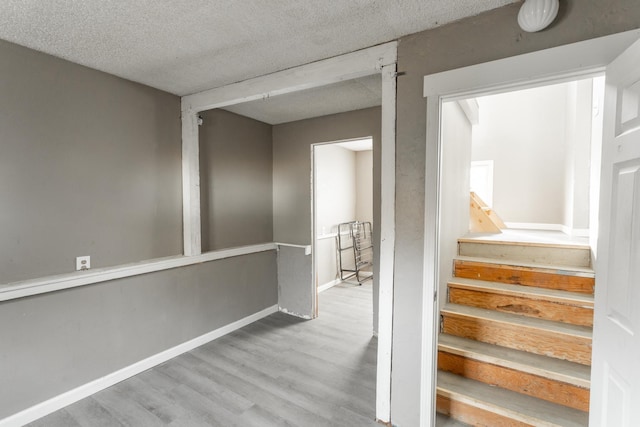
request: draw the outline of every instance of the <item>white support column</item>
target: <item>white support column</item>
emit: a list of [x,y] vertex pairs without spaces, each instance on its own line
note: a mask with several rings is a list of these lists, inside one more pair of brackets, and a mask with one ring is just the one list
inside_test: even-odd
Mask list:
[[[380,230],[381,234],[378,345],[376,416],[380,421],[390,422],[392,321],[393,305],[393,286],[395,239],[395,163],[397,42],[391,42],[347,54],[217,88],[182,97],[183,125],[183,204],[184,226],[184,254],[189,256],[201,253],[200,199],[197,112],[208,110],[323,86],[351,79],[382,73],[382,128],[381,207]],[[316,286],[314,281],[308,286]]]
[[382,67],[382,106],[381,131],[382,135],[381,148],[381,197],[380,230],[381,234],[380,253],[379,296],[377,377],[376,396],[376,418],[383,422],[389,422],[391,418],[391,368],[393,305],[393,292],[395,245],[395,155],[396,133],[396,62]]
[[438,289],[439,243],[438,238],[439,212],[440,148],[440,127],[441,101],[439,96],[435,95],[427,98],[427,120],[425,187],[425,222],[424,255],[425,263],[423,281],[423,297],[421,349],[421,393],[420,426],[434,426],[435,419],[437,356],[437,330],[439,314],[438,301]]
[[182,112],[182,167],[183,211],[183,234],[184,256],[192,256],[201,254],[201,224],[200,191],[199,149],[198,126],[198,113],[191,110],[187,110]]

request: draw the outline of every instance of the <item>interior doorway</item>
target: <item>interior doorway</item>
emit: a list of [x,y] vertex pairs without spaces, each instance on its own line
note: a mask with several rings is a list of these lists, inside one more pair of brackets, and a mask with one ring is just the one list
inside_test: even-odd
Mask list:
[[[321,143],[312,145],[312,221],[313,237],[312,258],[314,285],[317,292],[322,292],[340,283],[351,286],[373,285],[373,232],[374,228],[373,201],[373,137],[365,138]],[[315,314],[319,314],[320,308],[316,297]]]
[[[556,405],[553,417],[573,419],[579,423],[587,422],[589,401],[587,382],[590,369],[593,314],[593,293],[594,269],[589,245],[590,207],[598,205],[599,178],[592,180],[591,170],[599,171],[602,130],[603,75],[492,94],[479,94],[472,98],[443,102],[441,129],[442,153],[439,249],[440,258],[439,287],[441,318],[438,355],[438,411],[458,420],[474,424],[482,421],[468,409],[459,409],[457,399],[490,397],[483,386],[502,394],[503,403],[523,398],[542,415],[545,406]],[[568,330],[585,335],[584,341],[561,353],[545,347],[563,348]],[[530,415],[495,401],[495,411],[508,412],[510,423]],[[468,395],[452,397],[443,390],[464,390]],[[550,421],[541,415],[532,424]],[[586,286],[582,287],[566,284],[574,280]],[[545,386],[544,394],[536,391],[542,382]],[[536,336],[536,340],[522,339],[525,335]],[[559,271],[572,271],[570,276]]]
[[[423,388],[422,425],[432,425],[435,415],[435,391],[439,311],[438,297],[431,301],[429,297],[438,295],[440,268],[434,268],[440,262],[439,243],[442,187],[439,179],[443,166],[442,162],[441,128],[440,115],[445,101],[463,99],[480,94],[507,92],[515,88],[530,88],[552,83],[575,80],[601,75],[605,68],[619,79],[614,85],[607,85],[607,103],[604,108],[605,118],[604,134],[610,141],[626,135],[617,124],[622,117],[625,97],[631,100],[635,89],[629,89],[637,79],[637,74],[629,76],[623,73],[640,53],[640,44],[631,45],[638,39],[638,32],[628,32],[525,55],[425,77],[425,94],[428,108],[427,131],[427,174],[426,197],[425,271],[435,273],[425,275],[423,345],[424,367],[422,381]],[[591,420],[608,419],[607,405],[614,407],[616,402],[607,400],[607,387],[619,386],[613,373],[607,370],[607,361],[612,358],[612,352],[603,346],[606,330],[616,327],[607,323],[607,294],[625,288],[629,283],[612,281],[605,275],[600,275],[595,300],[595,312],[596,338],[593,343],[595,382],[591,390]],[[609,194],[612,189],[612,176],[603,172],[600,211],[605,214],[601,225],[606,227],[598,231],[600,250],[608,240],[609,230],[612,226],[608,216],[614,208],[611,204]],[[603,141],[603,171],[608,164],[610,173],[615,144]],[[599,258],[598,265],[607,268],[606,251]],[[626,226],[633,226],[633,216],[628,216],[621,219]],[[617,389],[628,396],[636,392],[632,386],[624,389]],[[636,191],[636,187],[629,185],[623,190]],[[628,344],[636,340],[627,336]],[[618,182],[613,182],[614,192]],[[622,74],[629,80],[621,79]],[[611,68],[605,67],[611,63]]]
[[[449,279],[457,239],[470,233],[493,234],[496,241],[521,229],[520,235],[535,235],[534,230],[563,241],[589,244],[594,251],[597,236],[600,160],[602,141],[602,109],[604,93],[604,75],[520,89],[516,88],[495,94],[479,94],[471,98],[442,102],[442,154],[440,216],[441,295],[447,295],[443,282]],[[500,227],[482,227],[492,219],[480,220],[469,206],[471,191],[483,206],[485,210],[501,220]]]

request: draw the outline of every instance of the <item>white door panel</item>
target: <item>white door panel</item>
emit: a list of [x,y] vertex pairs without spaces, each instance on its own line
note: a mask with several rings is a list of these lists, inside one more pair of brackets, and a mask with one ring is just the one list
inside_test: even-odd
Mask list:
[[596,268],[596,304],[594,328],[594,344],[590,426],[640,426],[640,203],[640,40],[630,47],[607,68],[601,181],[600,236],[598,243],[598,260]]

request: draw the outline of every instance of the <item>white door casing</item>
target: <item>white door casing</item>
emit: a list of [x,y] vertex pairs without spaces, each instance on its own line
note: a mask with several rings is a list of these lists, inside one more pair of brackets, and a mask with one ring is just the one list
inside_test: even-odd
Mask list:
[[[435,426],[435,393],[437,365],[437,340],[439,315],[438,298],[438,264],[439,194],[443,189],[439,188],[440,146],[440,123],[442,102],[498,93],[597,76],[606,71],[606,67],[623,51],[640,38],[640,29],[612,35],[494,61],[429,75],[424,77],[424,94],[427,104],[425,192],[424,278],[421,347],[421,386],[420,427]],[[601,398],[599,384],[592,384],[592,400]],[[640,353],[635,353],[636,369],[640,369]],[[597,350],[602,344],[598,341],[593,341]],[[636,425],[640,425],[640,418],[634,418]],[[640,191],[635,202],[640,203]],[[640,265],[640,258],[636,258],[636,264]],[[636,387],[640,387],[640,381],[636,381]],[[633,97],[628,93],[628,100]],[[634,397],[639,402],[637,393]]]
[[594,328],[594,344],[592,371],[592,389],[590,413],[590,425],[628,427],[640,425],[640,295],[640,41],[637,41],[607,67],[606,80],[601,182],[600,223],[596,272],[596,286]]

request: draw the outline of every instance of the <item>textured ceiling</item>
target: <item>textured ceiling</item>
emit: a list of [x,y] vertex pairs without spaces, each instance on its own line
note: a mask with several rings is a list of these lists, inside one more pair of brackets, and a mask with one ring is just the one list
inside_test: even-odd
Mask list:
[[0,38],[179,95],[188,94],[349,52],[391,40],[513,2],[517,0],[227,0],[3,0],[0,4]]

